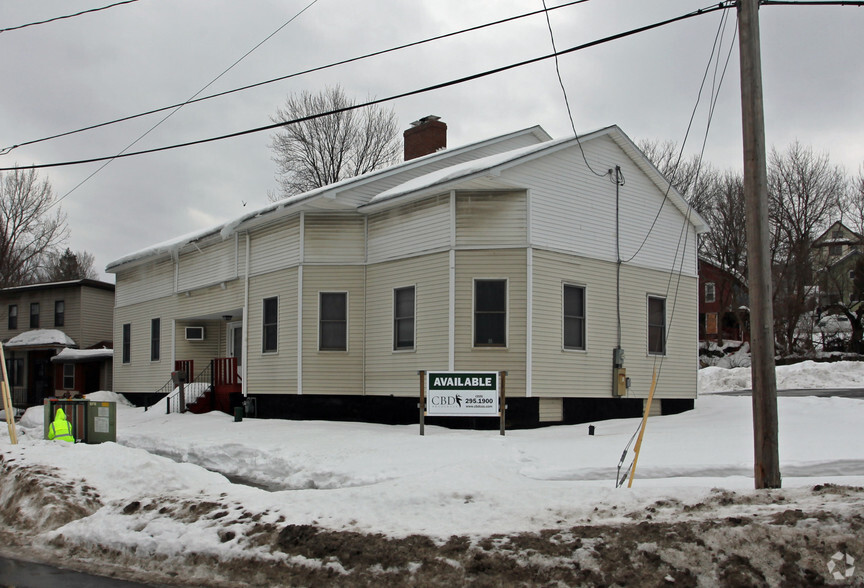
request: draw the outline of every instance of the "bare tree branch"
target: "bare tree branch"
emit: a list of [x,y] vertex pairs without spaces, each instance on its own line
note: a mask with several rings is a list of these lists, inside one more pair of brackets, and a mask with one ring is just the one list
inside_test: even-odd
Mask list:
[[[345,111],[279,128],[272,138],[271,146],[278,169],[277,177],[282,191],[278,198],[268,195],[273,200],[301,193],[384,167],[398,162],[400,153],[397,122],[394,112],[376,107],[368,107],[361,110]],[[272,121],[281,122],[348,107],[354,104],[344,93],[340,86],[336,86],[315,94],[305,91],[298,95],[289,96],[283,108],[278,108]]]

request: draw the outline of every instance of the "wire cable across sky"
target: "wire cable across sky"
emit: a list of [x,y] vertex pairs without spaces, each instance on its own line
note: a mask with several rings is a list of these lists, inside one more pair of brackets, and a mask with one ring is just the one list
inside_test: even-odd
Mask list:
[[295,119],[266,125],[212,137],[116,155],[112,155],[69,161],[19,166],[0,167],[0,171],[10,171],[18,169],[38,169],[94,163],[119,158],[131,157],[219,141],[271,130],[278,128],[311,120],[421,94],[465,83],[579,51],[699,16],[735,7],[734,1],[730,0],[681,15],[632,29],[542,56],[514,63],[467,76],[385,97],[371,100],[342,108]]

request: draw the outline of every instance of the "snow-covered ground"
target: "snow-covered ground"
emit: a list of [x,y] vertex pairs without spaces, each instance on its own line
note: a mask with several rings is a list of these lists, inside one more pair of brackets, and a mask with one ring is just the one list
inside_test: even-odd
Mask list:
[[[588,435],[588,424],[506,432],[453,430],[427,426],[423,437],[416,426],[387,426],[359,423],[246,419],[239,423],[223,413],[171,415],[132,407],[120,396],[100,391],[89,398],[117,401],[117,443],[90,445],[42,441],[42,408],[28,409],[18,426],[19,444],[11,445],[5,426],[0,434],[2,476],[0,518],[8,528],[29,528],[32,558],[79,552],[78,561],[110,560],[147,578],[148,566],[165,582],[173,565],[199,581],[215,585],[234,577],[219,567],[231,561],[300,565],[346,578],[351,572],[344,557],[317,558],[287,549],[286,529],[309,528],[401,540],[420,534],[443,546],[453,535],[473,538],[533,533],[582,525],[667,524],[710,518],[776,517],[788,511],[829,512],[840,519],[864,509],[863,400],[844,398],[779,398],[780,456],[784,490],[754,491],[751,398],[709,394],[718,391],[749,388],[749,369],[701,369],[696,409],[683,414],[649,418],[632,488],[616,488],[619,460],[629,445],[624,470],[633,462],[632,440],[640,419],[595,421],[595,435]],[[864,387],[864,363],[806,364],[777,368],[779,388]],[[864,563],[864,544],[841,527],[802,561],[831,581],[827,560],[839,550]],[[582,570],[598,565],[597,548],[583,553]],[[680,569],[667,572],[674,581]]]

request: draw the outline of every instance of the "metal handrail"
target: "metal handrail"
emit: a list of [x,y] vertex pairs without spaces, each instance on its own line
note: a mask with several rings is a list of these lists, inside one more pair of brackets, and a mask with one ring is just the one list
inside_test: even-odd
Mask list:
[[[211,379],[212,367],[212,362],[194,378],[192,382],[185,384],[184,388],[184,404],[188,405],[193,403],[207,392],[212,389]],[[181,412],[179,393],[179,386],[174,386],[173,379],[168,382],[172,386],[171,390],[166,397],[166,414],[170,414],[173,408],[173,412]]]

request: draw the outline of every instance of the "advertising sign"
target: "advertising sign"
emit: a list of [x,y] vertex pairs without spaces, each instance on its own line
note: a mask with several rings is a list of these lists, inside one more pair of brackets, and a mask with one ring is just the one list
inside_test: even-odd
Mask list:
[[500,416],[499,397],[499,372],[426,372],[426,415],[431,416],[448,416],[469,417]]

